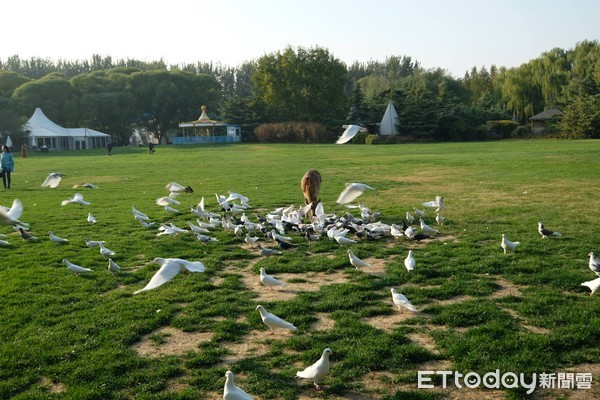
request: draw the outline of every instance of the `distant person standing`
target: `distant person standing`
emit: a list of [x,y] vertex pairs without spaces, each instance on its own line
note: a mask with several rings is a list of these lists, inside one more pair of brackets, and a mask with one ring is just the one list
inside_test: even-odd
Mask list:
[[154,154],[155,150],[155,146],[153,142],[149,142],[148,145],[149,148],[149,152],[150,154]]
[[11,174],[14,170],[14,162],[12,154],[7,146],[3,144],[2,148],[2,152],[0,156],[0,161],[1,173],[3,181],[4,187],[6,189],[10,189],[11,181]]
[[112,154],[112,150],[113,148],[112,143],[108,143],[106,149],[107,147],[108,155],[111,156]]

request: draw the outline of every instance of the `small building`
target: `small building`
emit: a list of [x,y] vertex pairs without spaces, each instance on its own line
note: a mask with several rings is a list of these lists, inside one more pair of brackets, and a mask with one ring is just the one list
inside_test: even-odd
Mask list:
[[529,118],[531,125],[531,133],[536,134],[543,133],[547,126],[548,122],[554,120],[563,116],[563,112],[554,106],[550,106],[542,112],[535,115]]
[[26,142],[28,147],[33,150],[80,150],[98,148],[105,148],[111,141],[111,136],[107,134],[88,128],[65,128],[60,126],[52,121],[42,112],[41,108],[37,107],[32,116],[23,126],[23,130],[26,134]]
[[202,112],[198,120],[179,123],[180,133],[172,139],[172,144],[199,144],[226,143],[241,142],[241,129],[240,125],[230,124],[210,119],[206,113],[206,106],[201,107]]

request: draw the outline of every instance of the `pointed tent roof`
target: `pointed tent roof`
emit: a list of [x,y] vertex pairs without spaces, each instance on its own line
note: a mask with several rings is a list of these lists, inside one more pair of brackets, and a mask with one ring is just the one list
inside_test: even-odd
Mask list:
[[382,135],[395,135],[399,134],[397,126],[399,123],[399,118],[397,113],[391,100],[389,102],[381,122],[379,132]]
[[83,136],[92,137],[107,137],[111,135],[87,128],[65,128],[60,126],[52,121],[42,112],[41,108],[37,107],[32,116],[24,125],[24,130],[30,131],[30,137],[85,137]]
[[41,108],[37,107],[35,110],[31,118],[25,123],[24,128],[29,131],[36,136],[52,137],[69,136],[67,129],[60,126],[52,121],[42,112]]

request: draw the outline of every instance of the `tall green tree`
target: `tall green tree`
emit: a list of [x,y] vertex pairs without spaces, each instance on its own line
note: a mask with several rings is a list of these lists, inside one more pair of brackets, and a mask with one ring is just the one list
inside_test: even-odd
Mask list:
[[31,116],[37,107],[41,108],[46,115],[53,121],[62,126],[71,127],[75,125],[78,120],[78,97],[69,80],[59,73],[51,73],[39,79],[27,82],[17,88],[14,92],[11,98],[11,103],[19,115],[26,116]]
[[347,73],[345,64],[331,55],[328,50],[319,47],[307,49],[300,47],[295,51],[292,47],[288,47],[283,51],[264,56],[258,59],[255,73],[251,76],[256,88],[255,100],[259,107],[265,110],[265,117],[272,122],[288,121],[292,120],[322,122],[327,123],[334,120],[342,121],[344,117],[346,102],[344,91]]
[[157,71],[137,72],[131,75],[130,82],[130,90],[139,114],[137,121],[138,125],[146,129],[156,135],[160,141],[170,133],[175,133],[178,129],[179,122],[195,120],[200,116],[200,106],[206,105],[209,110],[217,110],[220,92],[219,84],[213,76],[199,75],[183,71],[175,70],[173,71]]

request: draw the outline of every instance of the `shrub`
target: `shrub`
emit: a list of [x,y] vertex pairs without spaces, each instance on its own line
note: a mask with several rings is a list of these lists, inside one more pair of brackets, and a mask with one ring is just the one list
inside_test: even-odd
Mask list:
[[313,122],[303,122],[291,121],[293,122],[273,123],[268,123],[257,126],[254,133],[259,142],[280,143],[324,143],[330,140],[329,136],[324,125]]
[[492,121],[487,121],[486,126],[490,132],[490,137],[492,138],[495,136],[501,138],[509,138],[512,136],[512,132],[520,125],[518,123],[511,120],[496,120]]
[[531,133],[531,129],[529,126],[525,126],[521,125],[516,128],[511,134],[512,137],[519,138],[526,137],[530,135]]
[[353,144],[365,144],[366,139],[368,135],[367,133],[360,132],[354,136],[351,141],[352,141]]
[[365,144],[378,144],[379,142],[379,136],[374,134],[371,134],[367,136],[365,140]]
[[390,135],[385,138],[385,144],[396,144],[398,141],[398,139],[396,135]]

